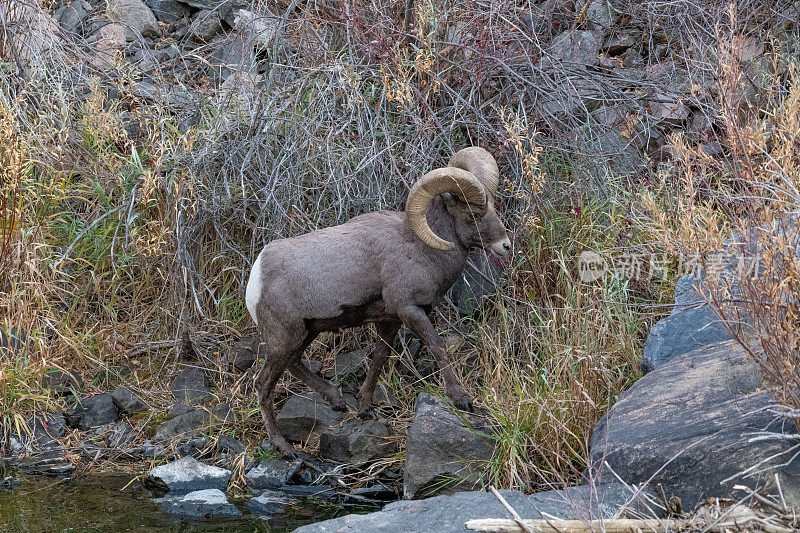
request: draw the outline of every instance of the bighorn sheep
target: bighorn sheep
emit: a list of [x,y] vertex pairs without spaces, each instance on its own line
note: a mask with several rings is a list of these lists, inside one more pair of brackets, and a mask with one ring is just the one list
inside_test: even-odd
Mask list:
[[446,354],[445,345],[427,315],[462,273],[470,248],[480,246],[496,256],[505,256],[511,249],[511,243],[493,204],[498,185],[499,173],[494,157],[482,148],[470,147],[457,152],[446,167],[430,171],[414,184],[407,200],[405,212],[379,211],[358,216],[343,224],[272,242],[266,245],[254,262],[246,290],[247,307],[258,328],[266,350],[265,363],[256,376],[255,385],[269,438],[274,448],[284,454],[293,454],[292,449],[278,430],[272,400],[275,384],[287,369],[304,383],[317,391],[339,412],[347,409],[341,393],[329,383],[310,371],[301,360],[303,352],[319,333],[374,322],[380,339],[371,359],[367,376],[359,392],[359,416],[371,415],[374,390],[382,368],[389,357],[393,340],[402,323],[423,341],[437,361],[447,394],[458,408],[471,411],[470,399],[460,386]]

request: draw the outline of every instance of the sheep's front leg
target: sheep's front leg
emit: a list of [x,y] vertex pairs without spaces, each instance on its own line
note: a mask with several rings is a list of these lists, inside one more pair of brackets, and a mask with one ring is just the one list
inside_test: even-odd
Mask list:
[[374,391],[382,370],[391,353],[393,341],[400,327],[400,322],[394,321],[388,322],[380,322],[376,324],[376,328],[379,338],[374,353],[370,359],[368,372],[365,380],[359,392],[359,416],[362,418],[371,418],[375,416],[372,410]]
[[444,384],[445,391],[447,395],[458,409],[473,412],[473,407],[469,397],[460,385],[453,370],[451,362],[447,356],[445,342],[438,334],[423,310],[416,306],[409,306],[399,311],[398,316],[409,329],[425,343],[437,362]]

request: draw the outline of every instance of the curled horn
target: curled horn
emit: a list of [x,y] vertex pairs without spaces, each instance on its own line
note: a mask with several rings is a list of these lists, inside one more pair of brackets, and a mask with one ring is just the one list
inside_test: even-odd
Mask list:
[[455,154],[449,162],[449,166],[459,168],[465,170],[474,174],[477,178],[487,189],[492,196],[496,196],[499,183],[499,172],[497,164],[493,156],[486,150],[480,147],[469,147],[461,150]]
[[428,206],[435,196],[448,192],[454,194],[466,202],[479,205],[485,205],[487,201],[486,190],[477,177],[469,171],[455,167],[446,167],[433,170],[427,173],[414,184],[410,192],[406,205],[407,220],[415,236],[427,245],[433,248],[448,251],[454,248],[453,243],[443,240],[434,233],[428,224],[426,214]]

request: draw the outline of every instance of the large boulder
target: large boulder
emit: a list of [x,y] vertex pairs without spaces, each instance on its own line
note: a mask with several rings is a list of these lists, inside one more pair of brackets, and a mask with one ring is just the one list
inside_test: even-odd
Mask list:
[[[466,413],[455,414],[448,409],[444,401],[421,392],[418,398],[414,418],[406,437],[404,480],[404,497],[409,498],[419,498],[438,493],[453,493],[459,490],[476,488],[480,483],[481,477],[493,455],[494,441],[488,436],[491,432],[484,420]],[[469,421],[470,427],[464,424],[465,419]]]
[[788,457],[776,456],[796,445],[796,440],[763,440],[749,442],[753,432],[772,431],[795,435],[794,425],[778,421],[765,409],[773,399],[770,392],[762,388],[760,373],[741,346],[731,340],[704,347],[677,357],[655,369],[635,383],[599,422],[592,435],[590,463],[598,469],[592,476],[609,482],[617,479],[602,465],[607,464],[625,482],[638,484],[649,482],[650,487],[662,486],[667,496],[675,495],[681,499],[684,508],[692,508],[704,497],[738,497],[732,486],[739,484],[754,485],[779,472],[784,493],[796,505],[800,504],[800,464],[796,463],[744,479],[737,474],[773,456],[773,460],[761,465],[758,470],[784,462]]
[[[385,506],[381,511],[363,515],[353,514],[297,528],[294,533],[331,533],[343,531],[350,533],[402,533],[413,532],[466,533],[465,522],[472,519],[493,518],[510,518],[509,514],[493,494],[486,492],[461,492],[453,495],[444,495],[422,500],[393,502]],[[514,490],[503,490],[499,491],[507,502],[525,519],[542,519],[547,515],[567,519],[610,518],[630,502],[632,495],[629,489],[620,484],[596,487],[583,486],[528,495]]]
[[730,335],[723,324],[706,302],[700,291],[701,287],[697,277],[691,273],[679,278],[675,291],[675,304],[669,316],[656,323],[651,329],[646,340],[641,366],[643,372],[647,373],[678,356],[717,342],[731,339]]
[[161,34],[161,30],[154,14],[146,4],[141,0],[108,0],[107,10],[106,13],[109,19],[125,27],[125,31],[126,39],[131,42],[139,39],[139,36],[147,38],[158,38]]
[[190,456],[153,468],[149,474],[148,485],[155,487],[159,487],[172,495],[185,494],[200,490],[215,489],[225,491],[231,476],[232,471],[203,463]]

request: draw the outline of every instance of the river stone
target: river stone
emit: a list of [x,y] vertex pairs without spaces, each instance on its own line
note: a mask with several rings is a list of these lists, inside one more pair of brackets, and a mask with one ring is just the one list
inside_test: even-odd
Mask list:
[[[640,484],[650,480],[650,487],[662,485],[667,497],[674,495],[680,498],[684,508],[692,509],[701,499],[710,497],[731,498],[739,497],[732,487],[737,484],[755,485],[759,479],[735,477],[727,483],[723,481],[771,456],[788,450],[796,441],[763,441],[748,443],[751,433],[765,430],[793,434],[797,431],[792,424],[775,421],[765,409],[772,399],[770,392],[763,389],[759,370],[749,359],[744,349],[733,340],[713,344],[679,356],[655,369],[635,383],[599,422],[592,435],[590,464],[601,465],[606,461],[623,482]],[[791,506],[800,504],[800,468],[795,461],[791,466],[774,470],[782,476],[781,485]],[[601,470],[592,477],[604,480],[615,480],[611,474]],[[773,475],[771,470],[763,476],[770,480]],[[787,459],[779,458],[770,464],[776,464]]]
[[64,416],[68,426],[82,430],[88,430],[95,427],[115,422],[119,419],[119,414],[116,406],[110,393],[102,394],[82,399],[75,408],[65,413]]
[[285,485],[292,476],[298,471],[302,464],[302,460],[295,460],[291,461],[283,459],[274,459],[267,462],[261,462],[256,466],[248,471],[246,475],[247,484],[250,488],[255,490],[266,489],[275,489]]
[[112,399],[114,403],[120,411],[126,414],[132,414],[139,411],[147,409],[147,405],[141,401],[136,393],[127,387],[118,387],[112,394]]
[[228,502],[226,495],[222,490],[215,488],[211,489],[197,490],[181,496],[170,496],[155,500],[161,504],[162,510],[171,516],[196,520],[202,520],[240,517],[241,513],[236,506]]
[[265,490],[260,494],[248,500],[248,508],[252,515],[260,517],[267,517],[283,513],[285,505],[292,503],[290,499],[285,497],[282,493],[268,490]]
[[[297,528],[294,533],[331,533],[343,531],[350,533],[403,533],[412,532],[467,533],[464,525],[467,520],[489,518],[510,518],[507,512],[494,495],[488,492],[461,492],[451,495],[443,495],[423,500],[391,502],[380,511],[357,515],[353,514]],[[589,485],[527,495],[515,490],[500,490],[500,495],[525,519],[540,519],[545,517],[542,513],[565,519],[587,519],[610,518],[630,500],[631,492],[621,484],[610,484],[593,488]]]
[[[404,480],[404,498],[418,498],[437,493],[453,493],[460,489],[477,487],[494,451],[494,441],[484,434],[491,432],[481,418],[465,413],[455,414],[449,411],[444,401],[422,392],[418,397],[413,421],[407,433],[406,442]],[[467,428],[462,421],[464,416],[474,429]]]
[[116,22],[125,27],[126,39],[130,42],[139,40],[140,36],[146,38],[156,38],[161,36],[161,31],[155,16],[148,6],[141,0],[108,0],[106,14],[112,21]]
[[394,434],[387,425],[376,420],[368,420],[354,419],[346,421],[343,425],[330,428],[321,434],[319,453],[320,457],[342,463],[353,464],[364,463],[388,456],[397,451],[396,441],[390,437]]
[[187,404],[194,404],[203,403],[213,397],[211,393],[211,384],[209,378],[203,370],[194,367],[190,367],[179,372],[172,382],[170,388],[176,400]]
[[708,306],[700,292],[700,284],[694,274],[686,274],[678,280],[675,290],[675,305],[669,316],[656,323],[651,329],[646,340],[641,366],[644,373],[649,372],[673,358],[710,344],[730,339],[731,337],[712,309]]
[[338,424],[344,418],[344,413],[334,411],[322,397],[316,393],[308,395],[298,394],[289,398],[276,417],[278,429],[287,440],[295,442],[302,442],[307,440],[312,433],[319,433],[334,425]]
[[211,489],[226,490],[231,474],[230,470],[225,469],[203,463],[190,456],[187,456],[173,462],[153,468],[149,475],[152,480],[159,480],[166,485],[170,495],[184,494],[205,489]]
[[154,438],[156,442],[167,440],[177,436],[189,437],[195,435],[202,428],[213,426],[234,420],[234,416],[229,404],[225,403],[216,406],[209,411],[204,408],[200,408],[187,412],[161,424],[156,428],[156,432]]

